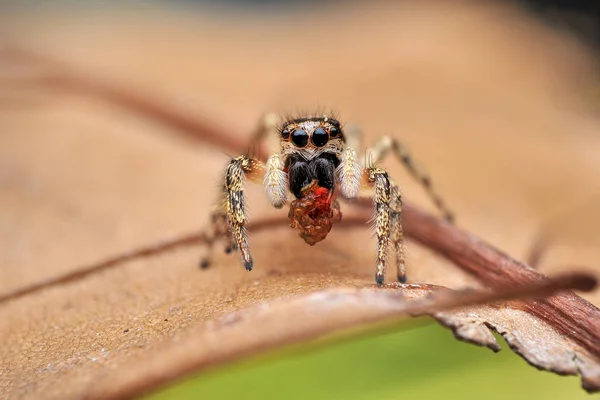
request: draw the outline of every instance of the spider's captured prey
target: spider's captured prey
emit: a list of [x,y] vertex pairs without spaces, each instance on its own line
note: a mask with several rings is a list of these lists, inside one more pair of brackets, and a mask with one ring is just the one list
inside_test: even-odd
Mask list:
[[[425,188],[437,207],[443,212],[446,219],[452,221],[453,217],[441,198],[434,190],[428,175],[418,167],[404,147],[391,136],[383,137],[368,153],[368,160],[360,160],[355,150],[360,143],[358,130],[345,130],[337,119],[325,115],[290,118],[278,124],[274,115],[266,114],[259,125],[255,140],[271,140],[273,147],[278,147],[265,163],[248,155],[242,155],[231,160],[226,168],[222,185],[221,200],[212,216],[212,223],[206,236],[216,239],[224,236],[228,241],[226,252],[239,249],[244,267],[249,271],[254,267],[248,242],[247,219],[245,211],[244,184],[246,179],[264,184],[268,198],[275,208],[281,208],[288,203],[288,193],[292,194],[295,199],[291,201],[288,216],[291,227],[300,230],[299,236],[309,245],[313,245],[325,238],[335,222],[340,221],[342,216],[338,199],[349,200],[359,197],[359,191],[363,185],[372,189],[375,215],[374,220],[377,249],[375,281],[379,285],[383,285],[386,271],[388,245],[390,241],[394,247],[398,281],[406,283],[404,243],[402,219],[402,197],[399,188],[385,170],[375,166],[390,150]],[[210,255],[200,263],[203,268],[209,265]]]

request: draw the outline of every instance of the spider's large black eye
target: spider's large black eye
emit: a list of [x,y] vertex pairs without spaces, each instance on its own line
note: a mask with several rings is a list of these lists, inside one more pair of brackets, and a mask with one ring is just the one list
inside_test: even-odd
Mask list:
[[312,135],[311,140],[314,145],[318,147],[322,147],[323,146],[327,143],[329,139],[329,135],[328,134],[324,129],[319,127],[315,129]]
[[282,130],[281,135],[284,140],[287,140],[289,138],[290,132],[287,128]]
[[301,148],[306,146],[308,142],[309,138],[309,136],[307,132],[301,129],[297,129],[292,133],[291,137],[291,141],[292,141],[294,145]]
[[329,133],[331,138],[335,138],[339,136],[340,131],[337,127],[333,126],[331,128],[330,126]]

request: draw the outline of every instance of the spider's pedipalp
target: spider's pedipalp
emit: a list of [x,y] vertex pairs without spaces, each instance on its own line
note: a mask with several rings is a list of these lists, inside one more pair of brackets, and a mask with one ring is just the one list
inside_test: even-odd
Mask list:
[[360,188],[362,176],[362,169],[355,151],[352,147],[347,147],[342,154],[341,161],[336,170],[337,180],[339,183],[342,196],[349,199],[356,197]]
[[378,285],[383,285],[385,276],[387,257],[387,249],[389,241],[391,224],[390,219],[391,183],[387,172],[382,169],[374,167],[368,167],[368,182],[373,185],[374,189],[375,221],[375,229],[377,240],[377,269],[375,278]]
[[267,194],[272,206],[278,209],[283,207],[287,200],[288,182],[288,175],[283,171],[284,165],[279,154],[275,154],[268,158],[266,165],[266,171],[264,179],[264,183]]

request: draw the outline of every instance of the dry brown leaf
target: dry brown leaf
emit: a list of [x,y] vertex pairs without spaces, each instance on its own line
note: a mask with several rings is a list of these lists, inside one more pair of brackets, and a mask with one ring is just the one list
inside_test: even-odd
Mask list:
[[452,330],[458,339],[498,351],[500,347],[490,330],[499,333],[506,341],[512,350],[521,356],[530,364],[538,369],[550,371],[563,375],[580,375],[582,379],[582,386],[591,393],[600,390],[600,365],[595,357],[591,356],[577,344],[570,340],[543,321],[532,317],[517,304],[507,304],[498,306],[482,306],[475,308],[468,308],[450,313],[434,313],[435,319]]
[[[589,358],[585,349],[575,345],[542,322],[533,325],[531,316],[515,309],[508,302],[485,306],[476,304],[523,296],[528,297],[551,293],[551,286],[590,288],[596,284],[586,276],[561,277],[555,278],[553,283],[519,288],[495,293],[487,292],[455,292],[439,286],[412,284],[390,284],[386,290],[367,288],[337,288],[260,304],[244,310],[235,312],[196,327],[176,340],[160,344],[156,352],[133,361],[126,367],[112,373],[108,373],[93,383],[82,397],[88,399],[117,399],[137,396],[188,374],[263,351],[313,339],[327,337],[338,342],[343,336],[333,334],[357,327],[365,328],[376,322],[379,329],[392,321],[397,329],[397,320],[411,316],[433,315],[437,320],[450,327],[460,339],[479,345],[485,345],[497,351],[497,343],[487,327],[473,326],[485,323],[492,329],[498,329],[499,324],[511,321],[512,332],[501,332],[516,352],[533,348],[537,356],[530,358],[532,365],[564,374],[582,375],[584,386],[591,391],[600,389],[600,373],[597,362]],[[466,304],[473,304],[478,306],[443,312]],[[540,343],[532,343],[536,337],[545,339]],[[522,354],[525,358],[531,354]]]
[[[309,45],[288,23],[247,23],[223,35],[222,26],[206,20],[201,24],[183,18],[171,24],[156,15],[137,20],[125,14],[95,20],[73,18],[68,26],[57,17],[21,15],[1,25],[13,37],[93,76],[101,76],[118,86],[144,87],[150,99],[158,92],[172,108],[190,116],[203,109],[213,118],[249,132],[257,116],[274,104],[337,104],[347,118],[362,123],[371,142],[379,132],[400,131],[456,210],[461,224],[514,254],[524,254],[541,221],[562,202],[589,189],[600,175],[596,157],[599,139],[588,133],[597,128],[595,120],[577,112],[579,104],[572,94],[586,86],[590,69],[586,56],[569,41],[558,38],[508,12],[505,27],[488,8],[454,8],[452,15],[436,9],[394,10],[377,9],[369,16],[351,9],[341,16],[334,35],[345,35],[335,58],[327,57],[331,48],[311,45],[311,51],[322,63],[305,58],[281,66],[284,57]],[[3,133],[0,137],[0,224],[1,290],[5,294],[76,271],[111,255],[197,229],[204,224],[226,155],[176,139],[170,129],[96,100],[53,92],[51,99],[42,96],[44,108],[0,109]],[[198,248],[182,249],[149,258],[133,260],[90,276],[0,305],[3,338],[1,396],[67,398],[89,394],[95,381],[123,373],[131,363],[158,362],[163,345],[176,351],[180,338],[197,331],[199,325],[263,301],[340,286],[362,286],[372,281],[372,252],[362,250],[370,235],[366,230],[334,230],[326,242],[308,251],[289,229],[278,228],[252,236],[257,267],[250,275],[241,269],[235,257],[220,256],[214,269],[200,273],[195,267],[200,254]],[[505,334],[519,352],[531,351],[530,339],[544,334],[560,347],[536,347],[537,353],[523,354],[539,367],[581,373],[588,387],[598,374],[579,345],[545,328],[542,333],[508,323],[509,316],[530,320],[529,327],[546,324],[528,314],[537,311],[541,319],[564,300],[573,301],[573,294],[556,296],[555,303],[524,303],[499,314],[477,308],[480,319],[437,317],[460,327],[459,334],[494,346],[481,326],[483,320]],[[480,286],[476,280],[414,243],[409,243],[410,280],[453,287]],[[249,189],[253,220],[270,213],[258,187]],[[421,200],[418,188],[407,181],[404,192],[411,199]],[[412,38],[390,49],[380,38]],[[261,41],[265,31],[258,26],[267,26],[273,41]],[[146,40],[149,31],[169,40]],[[400,168],[389,162],[391,173],[402,177]],[[597,304],[598,291],[586,296]],[[555,155],[560,153],[572,155],[567,161]],[[251,58],[239,48],[253,49]],[[536,60],[532,60],[530,46],[536,49]],[[521,40],[525,30],[532,42]],[[411,24],[398,23],[407,17]],[[487,72],[481,75],[483,61]]]

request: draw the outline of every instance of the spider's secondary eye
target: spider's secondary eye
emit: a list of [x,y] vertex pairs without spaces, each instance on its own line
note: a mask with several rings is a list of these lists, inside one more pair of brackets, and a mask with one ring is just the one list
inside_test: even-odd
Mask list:
[[315,129],[312,135],[311,140],[314,145],[318,147],[322,147],[323,146],[327,143],[329,139],[329,135],[328,134],[324,129],[319,127]]
[[283,131],[282,129],[281,135],[283,139],[287,140],[289,138],[290,132],[288,129],[284,129]]
[[329,133],[331,138],[337,138],[340,132],[338,128],[334,126],[333,126],[329,129]]
[[301,129],[297,129],[292,133],[291,138],[291,142],[298,147],[304,147],[308,144],[309,136],[307,132]]

